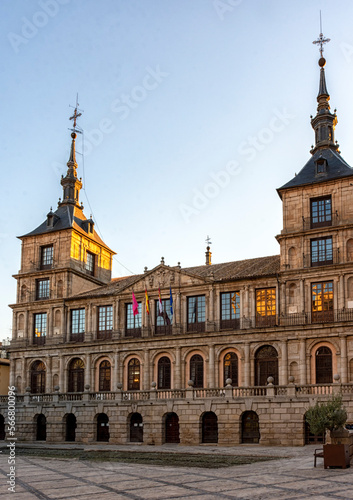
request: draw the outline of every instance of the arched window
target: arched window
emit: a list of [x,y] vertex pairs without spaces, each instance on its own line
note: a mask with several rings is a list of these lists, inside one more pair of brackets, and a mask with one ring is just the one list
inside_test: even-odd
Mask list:
[[54,326],[56,327],[60,327],[61,325],[61,311],[57,309],[55,312],[54,317]]
[[46,375],[46,368],[43,362],[38,360],[32,364],[31,371],[31,383],[30,385],[32,394],[45,393]]
[[158,364],[158,389],[170,389],[171,387],[171,363],[169,358],[165,356],[164,356],[159,359]]
[[24,330],[24,314],[19,314],[18,319],[18,330]]
[[105,360],[100,363],[99,368],[99,391],[110,391],[111,389],[111,365],[109,361]]
[[140,390],[140,363],[138,359],[134,358],[129,361],[128,366],[128,390]]
[[130,418],[130,442],[143,442],[143,419],[140,413],[133,413]]
[[83,361],[79,358],[75,358],[70,362],[69,367],[68,392],[84,392],[84,365]]
[[241,443],[259,443],[260,438],[259,421],[258,415],[253,411],[245,411],[242,416],[242,430]]
[[194,383],[194,387],[197,388],[201,388],[204,386],[203,373],[203,360],[202,356],[197,354],[198,355],[193,355],[190,360],[190,378]]
[[218,422],[217,415],[213,412],[205,412],[202,417],[202,443],[218,443]]
[[74,414],[70,413],[66,416],[65,428],[66,426],[65,439],[65,440],[69,442],[73,442],[75,441],[77,424],[76,417]]
[[97,418],[97,441],[106,442],[108,442],[110,437],[109,430],[109,417],[104,413],[100,413]]
[[293,283],[289,285],[289,303],[290,305],[294,305],[295,303],[296,293],[296,289],[297,287],[295,283]]
[[268,345],[262,347],[256,352],[255,361],[255,385],[259,386],[263,386],[267,385],[267,381],[268,377],[273,377],[274,381],[274,385],[278,385],[278,355],[276,349],[273,347]]
[[316,371],[316,384],[332,383],[333,379],[332,366],[332,352],[327,346],[323,346],[316,350],[315,362],[316,361],[315,365]]
[[39,441],[46,441],[46,418],[44,414],[41,414],[37,416],[36,423],[36,440]]
[[223,365],[224,381],[224,385],[226,385],[226,380],[231,378],[232,382],[232,386],[238,386],[238,357],[235,353],[231,352],[229,353],[228,353],[224,356]]
[[295,247],[290,247],[288,251],[288,260],[289,268],[292,269],[296,267],[296,251]]

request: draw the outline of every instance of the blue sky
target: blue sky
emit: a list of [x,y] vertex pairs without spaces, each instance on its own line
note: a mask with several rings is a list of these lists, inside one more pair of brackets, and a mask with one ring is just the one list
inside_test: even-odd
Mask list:
[[275,190],[292,178],[306,163],[314,138],[309,116],[316,113],[316,97],[319,83],[318,50],[312,43],[320,33],[319,12],[321,8],[324,35],[332,39],[325,47],[327,84],[333,109],[337,107],[338,121],[336,135],[345,161],[353,166],[352,114],[353,38],[353,2],[346,0],[325,1],[253,0],[1,0],[0,14],[2,77],[0,81],[2,155],[0,297],[1,322],[0,339],[11,335],[11,312],[7,305],[16,301],[16,282],[12,277],[20,268],[20,242],[16,237],[32,230],[44,220],[51,206],[55,209],[62,192],[59,179],[66,171],[70,145],[69,117],[78,92],[80,108],[85,111],[78,122],[85,134],[77,140],[78,174],[83,177],[84,189],[81,193],[86,215],[92,214],[102,238],[117,254],[112,275],[123,276],[155,267],[163,255],[167,264],[185,267],[204,264],[205,236],[211,235],[214,263],[276,254],[280,251],[275,236],[282,228],[281,202]]

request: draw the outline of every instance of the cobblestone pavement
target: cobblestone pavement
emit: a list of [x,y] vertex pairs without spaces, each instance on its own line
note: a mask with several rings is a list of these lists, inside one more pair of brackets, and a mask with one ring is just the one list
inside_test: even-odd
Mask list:
[[[318,461],[317,469],[313,467],[313,454],[315,446],[308,446],[301,448],[272,448],[256,446],[241,446],[232,448],[163,446],[152,448],[155,453],[169,452],[210,453],[241,455],[254,455],[284,457],[271,461],[217,469],[192,468],[149,465],[83,461],[68,459],[57,459],[21,456],[19,452],[16,457],[16,493],[8,492],[7,476],[9,472],[8,455],[4,447],[0,456],[0,500],[19,500],[50,499],[79,500],[90,499],[109,500],[132,499],[136,500],[149,499],[197,499],[201,500],[222,499],[316,499],[353,499],[353,467],[349,469],[324,469],[322,459]],[[103,449],[103,446],[76,446],[76,449]],[[128,447],[109,446],[109,449],[120,449],[126,451]]]

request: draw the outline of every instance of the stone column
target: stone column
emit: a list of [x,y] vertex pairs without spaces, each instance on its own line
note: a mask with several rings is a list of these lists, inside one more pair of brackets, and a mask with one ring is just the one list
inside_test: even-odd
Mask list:
[[249,286],[246,285],[244,288],[245,292],[245,298],[243,306],[243,315],[247,318],[251,317],[250,316],[249,305]]
[[45,392],[48,393],[53,391],[52,382],[52,360],[51,356],[47,356],[46,361],[46,375],[45,388]]
[[144,354],[144,358],[143,383],[143,389],[146,390],[150,390],[150,354],[148,350],[146,349]]
[[92,391],[95,389],[92,387],[91,380],[91,356],[90,354],[86,354],[85,373],[85,385],[90,385],[90,390]]
[[[306,307],[305,306],[305,294],[304,279],[300,279],[300,306],[299,304],[300,311],[298,312],[303,312],[307,311]],[[310,312],[310,309],[309,310]]]
[[64,364],[65,359],[63,355],[60,354],[59,357],[59,382],[60,392],[62,393],[66,392],[67,389],[66,388],[64,379],[65,372],[64,374],[65,368],[65,362]]
[[177,389],[181,389],[182,385],[181,378],[181,350],[179,346],[178,345],[175,349],[175,358],[174,379],[173,388]]
[[282,353],[281,366],[279,384],[282,385],[287,385],[288,383],[288,348],[287,341],[285,340],[281,342]]
[[304,338],[300,342],[300,354],[299,375],[300,379],[299,382],[302,386],[303,385],[307,384],[307,379],[306,358],[306,343]]
[[90,322],[90,329],[92,336],[92,340],[93,340],[97,339],[98,335],[98,316],[97,318],[98,312],[98,307],[96,306],[91,305],[90,312],[91,319]]
[[113,305],[114,315],[114,330],[117,331],[119,330],[119,307],[120,303],[119,299],[116,299],[115,304],[115,308]]
[[280,302],[280,309],[279,307],[278,314],[281,315],[285,315],[287,314],[286,305],[286,282],[284,281],[283,280],[280,284],[281,291]]
[[120,353],[116,352],[114,354],[114,361],[112,379],[112,384],[111,391],[115,392],[116,390],[117,392],[117,384],[123,381],[119,380],[118,379],[118,370],[119,358],[119,354]]
[[347,347],[347,338],[344,334],[340,337],[341,351],[341,371],[340,375],[342,384],[343,383],[347,383],[348,381],[348,368]]
[[215,349],[214,345],[209,345],[208,347],[209,351],[208,362],[208,387],[210,388],[214,388],[215,386],[215,376],[214,378],[215,370]]
[[209,305],[209,310],[207,315],[210,322],[213,322],[214,320],[214,293],[213,286],[211,286],[209,290],[209,300],[208,307]]
[[345,303],[344,284],[344,278],[343,274],[340,274],[339,279],[339,288],[338,307],[339,309],[343,309],[345,307]]
[[176,320],[176,324],[181,325],[181,301],[180,294],[179,291],[176,295],[176,301],[174,313]]
[[15,386],[16,380],[16,362],[17,360],[15,358],[11,360],[10,365],[10,373],[9,382],[10,386]]
[[244,373],[243,384],[246,388],[250,386],[250,344],[249,342],[245,342],[244,347]]

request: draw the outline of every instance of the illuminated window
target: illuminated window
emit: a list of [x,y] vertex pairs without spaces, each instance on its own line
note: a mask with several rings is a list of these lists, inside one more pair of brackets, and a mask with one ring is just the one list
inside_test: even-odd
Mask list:
[[34,319],[33,340],[34,344],[36,344],[41,345],[45,343],[45,340],[47,332],[47,313],[37,313],[39,314],[34,314]]
[[331,196],[326,196],[326,197],[311,199],[311,228],[319,227],[332,226],[332,209]]
[[325,238],[319,238],[311,240],[311,266],[317,266],[327,264],[333,264],[333,256],[332,237],[327,237]]
[[92,253],[88,251],[86,253],[86,263],[85,268],[87,273],[93,276],[94,275],[95,267],[95,254]]
[[333,321],[333,281],[326,282],[312,283],[312,322],[329,322]]
[[128,366],[128,390],[140,390],[140,363],[138,359],[134,358],[129,361]]
[[85,310],[86,309],[82,308],[81,309],[77,309],[71,310],[71,329],[70,340],[73,341],[83,341],[84,337],[85,327]]
[[100,363],[99,368],[99,391],[110,391],[111,389],[111,365],[109,361],[105,360]]
[[196,296],[194,297],[188,297],[187,302],[187,316],[188,324],[187,322],[188,331],[198,331],[202,332],[205,331],[205,296]]
[[36,300],[42,300],[49,299],[49,295],[50,283],[49,278],[44,279],[36,280]]
[[168,334],[172,332],[171,318],[170,307],[170,299],[162,299],[161,302],[162,308],[160,308],[159,300],[156,300],[155,305],[156,320],[156,324],[155,333],[158,335],[164,334]]
[[141,337],[141,329],[142,313],[141,302],[138,302],[138,314],[134,315],[133,312],[133,303],[126,304],[126,337]]
[[234,353],[230,352],[232,353],[227,353],[224,358],[223,364],[224,370],[224,385],[226,385],[226,380],[231,378],[232,382],[232,386],[238,386],[238,356]]
[[100,339],[111,338],[111,333],[113,329],[113,310],[112,306],[99,306],[98,309],[98,333],[97,337]]
[[48,245],[50,246],[45,246],[41,247],[41,263],[40,265],[41,269],[48,269],[52,267],[53,263],[53,245]]
[[239,328],[240,310],[240,292],[228,292],[221,294],[221,328]]
[[276,288],[267,288],[265,289],[260,289],[256,290],[256,326],[271,326],[275,325],[276,321]]

